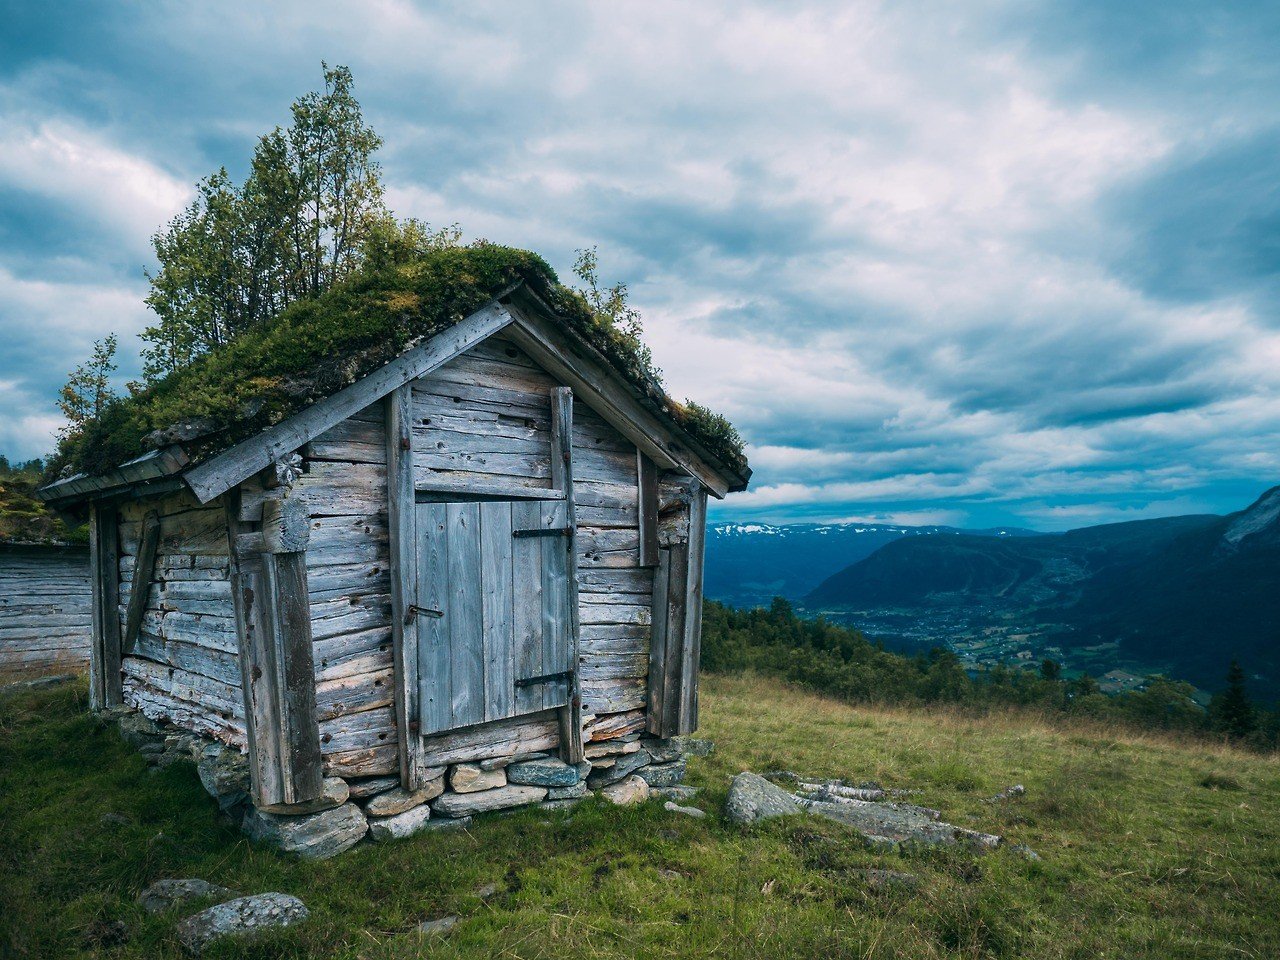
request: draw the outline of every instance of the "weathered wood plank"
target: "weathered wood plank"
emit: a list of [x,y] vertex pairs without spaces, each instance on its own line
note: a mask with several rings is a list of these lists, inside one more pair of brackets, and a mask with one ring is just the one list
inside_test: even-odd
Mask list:
[[573,453],[574,393],[569,387],[557,386],[551,391],[552,411],[552,440],[551,457],[553,486],[565,493],[564,520],[571,534],[566,549],[564,582],[567,586],[566,604],[568,612],[567,649],[560,655],[567,659],[572,675],[567,688],[568,705],[560,709],[558,714],[562,758],[569,763],[579,763],[584,759],[583,734],[583,700],[578,665],[579,610],[578,605],[577,563],[569,560],[578,556],[576,511],[574,500],[574,466]]
[[140,537],[140,546],[133,575],[128,604],[125,630],[122,642],[122,652],[125,657],[131,652],[137,639],[155,567],[156,554],[161,528],[158,514],[152,510],[144,519]]
[[637,450],[636,454],[637,462],[638,494],[639,562],[640,566],[653,566],[657,564],[658,556],[658,482],[656,463]]
[[442,365],[512,322],[512,314],[502,305],[494,301],[452,327],[402,355],[375,372],[189,471],[184,479],[200,501],[206,503],[392,391],[397,387]]
[[481,574],[479,528],[480,524],[479,503],[448,503],[446,507],[448,532],[447,575],[449,592],[446,611],[450,632],[451,676],[451,727],[460,727],[484,721],[484,648],[480,590]]
[[[512,571],[537,571],[539,575],[514,577],[513,616],[513,634],[515,649],[515,678],[536,677],[552,671],[543,664],[543,623],[542,612],[544,608],[542,554],[546,541],[541,538],[513,538]],[[542,507],[537,501],[512,502],[512,526],[517,529],[529,529],[541,525]],[[544,709],[544,689],[540,686],[523,686],[515,690],[515,709],[519,714]]]
[[474,761],[496,757],[507,757],[555,748],[559,742],[557,714],[549,711],[437,734],[424,740],[424,762],[433,766]]
[[439,503],[417,505],[418,560],[420,565],[417,603],[427,610],[438,611],[443,615],[422,614],[415,619],[419,670],[419,715],[421,733],[425,735],[448,729],[452,722],[452,658],[449,623],[443,614],[448,613],[452,597],[449,591],[449,539],[451,531],[447,505]]
[[484,716],[489,721],[508,718],[514,711],[515,652],[513,648],[513,545],[512,504],[508,502],[485,502],[479,504],[482,627]]
[[692,733],[698,728],[698,699],[700,652],[702,625],[705,537],[707,493],[699,489],[695,494],[690,507],[688,558],[685,610],[685,632],[680,669],[679,699],[680,715],[676,730],[681,735]]
[[109,503],[90,505],[90,574],[93,593],[93,628],[90,667],[90,704],[96,708],[111,707],[123,704],[122,662],[118,591],[119,524],[115,507]]

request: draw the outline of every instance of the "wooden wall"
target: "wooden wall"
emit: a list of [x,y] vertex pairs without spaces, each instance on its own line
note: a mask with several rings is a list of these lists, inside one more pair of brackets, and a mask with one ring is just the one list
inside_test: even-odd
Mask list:
[[[295,489],[307,498],[312,520],[307,559],[322,752],[327,772],[343,776],[390,774],[398,769],[390,611],[389,548],[386,509],[385,415],[379,402],[311,441],[304,451],[304,475]],[[580,401],[574,406],[574,484],[578,521],[582,689],[588,728],[604,735],[638,729],[643,723],[653,571],[640,567],[635,447]],[[550,489],[550,389],[558,384],[510,342],[495,337],[412,385],[416,484],[442,492],[501,493]],[[543,716],[517,721],[484,735],[452,734],[434,739],[427,755],[432,763],[485,750],[494,755],[495,735],[532,750],[554,744],[553,723]],[[604,715],[628,714],[610,721]]]
[[0,678],[19,678],[84,670],[88,664],[92,616],[88,553],[85,547],[57,547],[0,545]]
[[119,613],[122,632],[133,587],[144,517],[153,510],[160,516],[160,536],[139,637],[131,654],[123,657],[124,701],[154,719],[166,719],[182,727],[240,746],[245,743],[243,702],[235,623],[228,577],[228,549],[224,508],[221,501],[202,506],[187,492],[154,500],[125,504],[120,509],[120,574]]

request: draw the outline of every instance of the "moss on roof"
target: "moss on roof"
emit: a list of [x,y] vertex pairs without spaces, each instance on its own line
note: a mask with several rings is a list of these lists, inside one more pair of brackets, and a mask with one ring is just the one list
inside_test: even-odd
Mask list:
[[485,243],[438,250],[409,261],[370,267],[317,299],[294,304],[269,325],[246,333],[158,382],[111,405],[80,433],[63,441],[51,467],[51,477],[82,473],[98,475],[168,440],[153,433],[187,423],[194,438],[182,444],[193,459],[205,458],[267,427],[376,370],[418,342],[457,323],[514,284],[523,282],[594,346],[642,393],[646,403],[680,423],[693,439],[735,472],[748,475],[741,439],[727,421],[694,404],[684,405],[670,399],[642,362],[636,344],[605,319],[594,314],[579,294],[562,285],[546,261],[531,252]]

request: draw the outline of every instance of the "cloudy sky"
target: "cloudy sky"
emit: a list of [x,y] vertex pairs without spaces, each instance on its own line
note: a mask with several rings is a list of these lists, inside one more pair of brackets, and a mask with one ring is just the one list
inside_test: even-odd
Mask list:
[[0,451],[18,459],[45,453],[58,426],[53,399],[66,374],[107,331],[122,335],[122,379],[134,374],[152,232],[191,198],[195,180],[222,165],[241,175],[257,135],[287,120],[290,100],[320,84],[320,60],[351,65],[368,118],[387,142],[381,157],[393,210],[540,252],[566,276],[576,248],[597,244],[605,278],[628,280],[670,390],[727,413],[750,443],[753,489],[716,507],[717,518],[850,518],[1058,529],[1120,519],[1240,508],[1280,477],[1280,5],[1177,3],[875,3],[440,3],[293,3],[0,3]]

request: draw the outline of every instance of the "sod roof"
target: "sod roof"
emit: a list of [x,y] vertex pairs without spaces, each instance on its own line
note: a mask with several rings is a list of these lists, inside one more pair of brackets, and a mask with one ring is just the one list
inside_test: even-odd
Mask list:
[[590,342],[632,386],[640,400],[673,423],[744,484],[750,473],[738,434],[725,419],[693,403],[682,404],[669,397],[641,361],[636,344],[591,310],[582,296],[561,284],[547,262],[531,252],[485,243],[436,251],[410,261],[369,268],[314,300],[295,303],[267,326],[246,332],[158,382],[112,404],[79,433],[63,441],[50,469],[54,477],[76,474],[98,476],[154,448],[179,441],[192,462],[199,462],[278,422],[371,373],[417,344],[457,323],[514,285],[523,284],[552,309],[558,320]]

